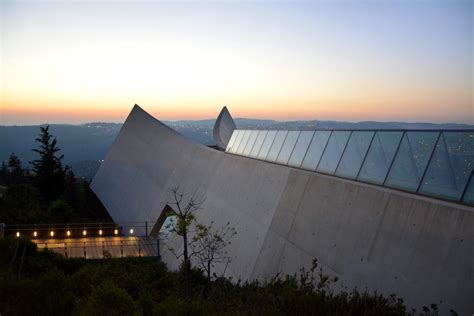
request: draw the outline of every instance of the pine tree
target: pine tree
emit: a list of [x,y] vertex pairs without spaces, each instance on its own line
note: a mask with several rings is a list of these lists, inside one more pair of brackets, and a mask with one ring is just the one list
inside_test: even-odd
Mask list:
[[39,143],[39,149],[33,149],[33,151],[39,154],[40,158],[31,162],[33,169],[34,177],[38,188],[42,196],[44,201],[48,205],[62,194],[64,182],[64,178],[67,168],[63,168],[61,161],[65,155],[58,156],[57,154],[60,150],[57,146],[57,139],[49,133],[49,125],[45,127],[40,127],[41,131],[39,136],[35,141]]
[[6,179],[7,185],[15,185],[20,183],[24,181],[24,171],[21,166],[21,162],[17,156],[13,153],[11,153],[9,157],[7,168]]
[[7,180],[7,164],[6,166],[5,161],[2,161],[1,167],[0,170],[0,185],[5,185]]

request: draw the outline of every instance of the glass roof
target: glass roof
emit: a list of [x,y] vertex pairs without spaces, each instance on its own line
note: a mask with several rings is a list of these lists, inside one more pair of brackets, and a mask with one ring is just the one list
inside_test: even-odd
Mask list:
[[470,205],[474,205],[474,130],[333,130],[302,131],[246,130],[235,129],[225,152],[275,163],[388,187]]

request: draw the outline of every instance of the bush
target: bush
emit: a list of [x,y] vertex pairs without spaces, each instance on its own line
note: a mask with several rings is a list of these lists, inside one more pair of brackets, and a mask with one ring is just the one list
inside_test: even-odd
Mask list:
[[[407,314],[403,301],[393,296],[385,297],[379,294],[356,290],[334,294],[330,289],[330,284],[337,281],[324,276],[316,261],[310,270],[302,270],[300,274],[282,277],[278,276],[265,283],[257,282],[236,282],[223,278],[218,278],[210,282],[200,270],[191,270],[191,285],[189,295],[185,292],[183,272],[168,272],[163,262],[142,258],[107,259],[97,261],[65,258],[46,250],[37,253],[33,244],[26,240],[11,238],[2,238],[0,242],[0,315],[128,315],[141,314],[145,315],[218,314],[278,315],[299,314],[342,315],[402,315]],[[26,246],[27,250],[21,278],[17,278],[17,264],[11,268],[11,259],[16,245]],[[435,308],[431,307],[431,311],[435,312]]]
[[139,310],[133,299],[124,289],[120,288],[109,281],[107,281],[94,288],[89,297],[87,297],[80,311],[80,315],[90,316],[91,315],[115,315],[119,316],[126,315],[140,315]]

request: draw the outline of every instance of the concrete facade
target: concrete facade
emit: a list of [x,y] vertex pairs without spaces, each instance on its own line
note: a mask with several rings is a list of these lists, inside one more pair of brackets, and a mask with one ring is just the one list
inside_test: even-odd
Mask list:
[[[325,273],[339,277],[336,287],[344,286],[380,292],[386,296],[394,293],[419,310],[423,305],[436,304],[445,312],[452,308],[459,313],[471,315],[474,311],[474,209],[467,206],[293,168],[226,153],[193,143],[135,106],[126,121],[105,160],[92,182],[91,187],[117,223],[133,221],[157,221],[170,198],[170,190],[178,184],[188,192],[195,192],[206,197],[202,210],[196,213],[197,219],[205,224],[213,220],[217,228],[229,222],[238,232],[228,250],[233,260],[224,272],[235,279],[269,279],[278,272],[292,274],[304,267],[308,268],[313,258],[317,258]],[[163,247],[162,252],[163,259],[171,269],[177,268],[176,258]],[[177,250],[180,246],[180,240],[172,237],[168,242]]]
[[214,126],[213,133],[213,137],[215,141],[218,148],[222,150],[225,150],[234,130],[237,128],[226,106],[224,106],[219,115]]

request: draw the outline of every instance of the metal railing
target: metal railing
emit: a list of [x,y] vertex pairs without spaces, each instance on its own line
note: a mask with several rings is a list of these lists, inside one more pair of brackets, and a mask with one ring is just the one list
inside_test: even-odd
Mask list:
[[112,258],[137,257],[161,258],[160,250],[161,240],[159,237],[95,237],[91,238],[83,238],[80,240],[75,239],[69,240],[35,240],[38,250],[47,249],[71,258],[101,259]]

